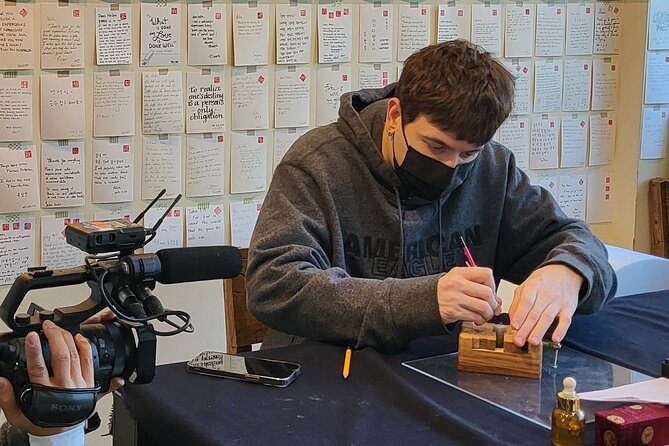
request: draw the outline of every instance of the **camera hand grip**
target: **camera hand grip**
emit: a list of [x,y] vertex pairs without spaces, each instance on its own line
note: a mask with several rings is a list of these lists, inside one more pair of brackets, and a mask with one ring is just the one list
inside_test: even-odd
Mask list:
[[48,387],[35,384],[28,384],[21,393],[19,398],[22,411],[33,424],[43,427],[62,427],[71,426],[81,423],[91,416],[95,409],[96,397],[100,388],[92,388],[76,389]]

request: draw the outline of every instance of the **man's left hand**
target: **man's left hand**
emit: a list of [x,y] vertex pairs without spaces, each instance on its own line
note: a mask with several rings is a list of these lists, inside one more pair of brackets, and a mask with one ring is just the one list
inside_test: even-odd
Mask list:
[[535,270],[515,291],[513,302],[509,310],[511,325],[518,330],[513,342],[520,347],[527,342],[534,345],[540,344],[544,335],[557,316],[558,322],[552,336],[552,342],[560,342],[565,336],[570,325],[578,303],[580,289],[584,279],[581,275],[567,266],[559,264],[550,264]]

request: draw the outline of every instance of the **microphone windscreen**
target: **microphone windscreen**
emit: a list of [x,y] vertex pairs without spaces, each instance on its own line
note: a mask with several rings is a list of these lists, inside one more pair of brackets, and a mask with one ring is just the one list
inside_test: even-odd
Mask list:
[[231,278],[240,274],[242,267],[242,255],[236,247],[228,246],[206,246],[202,247],[172,248],[159,250],[156,254],[161,261],[161,273],[156,279],[159,283],[167,284],[219,279]]

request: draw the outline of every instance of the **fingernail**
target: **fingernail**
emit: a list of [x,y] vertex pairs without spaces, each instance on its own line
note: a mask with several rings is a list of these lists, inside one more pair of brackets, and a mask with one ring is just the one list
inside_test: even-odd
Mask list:
[[35,347],[37,344],[38,335],[36,333],[32,332],[26,336],[26,340],[27,344],[31,347]]
[[523,340],[522,337],[518,336],[516,336],[514,340],[515,343],[518,344],[523,344]]
[[538,337],[535,336],[530,339],[530,343],[534,345],[538,345],[539,342]]
[[554,342],[556,343],[560,343],[562,341],[562,337],[560,336],[555,336],[553,339]]
[[43,326],[44,328],[49,329],[56,327],[56,325],[51,321],[50,320],[46,320],[45,322],[44,320]]
[[517,330],[518,329],[520,328],[520,324],[517,320],[513,320],[515,321],[512,321],[512,327]]

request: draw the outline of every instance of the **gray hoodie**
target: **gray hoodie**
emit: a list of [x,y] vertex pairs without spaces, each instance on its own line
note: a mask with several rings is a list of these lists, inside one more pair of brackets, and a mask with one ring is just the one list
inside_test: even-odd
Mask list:
[[387,99],[393,96],[394,84],[380,90],[364,90],[342,95],[338,122],[309,131],[292,146],[276,169],[251,241],[246,281],[249,311],[270,329],[262,347],[294,344],[303,338],[347,343],[356,347],[371,346],[384,351],[397,350],[415,338],[445,333],[438,309],[436,294],[437,280],[453,266],[464,266],[465,258],[457,239],[463,235],[478,265],[492,268],[496,279],[520,283],[537,267],[551,263],[567,264],[584,277],[577,313],[596,312],[615,293],[616,279],[604,247],[582,221],[566,217],[549,193],[539,187],[531,186],[526,175],[516,166],[512,152],[494,141],[487,144],[476,160],[458,169],[454,185],[432,203],[406,194],[395,171],[383,160],[380,149]]

